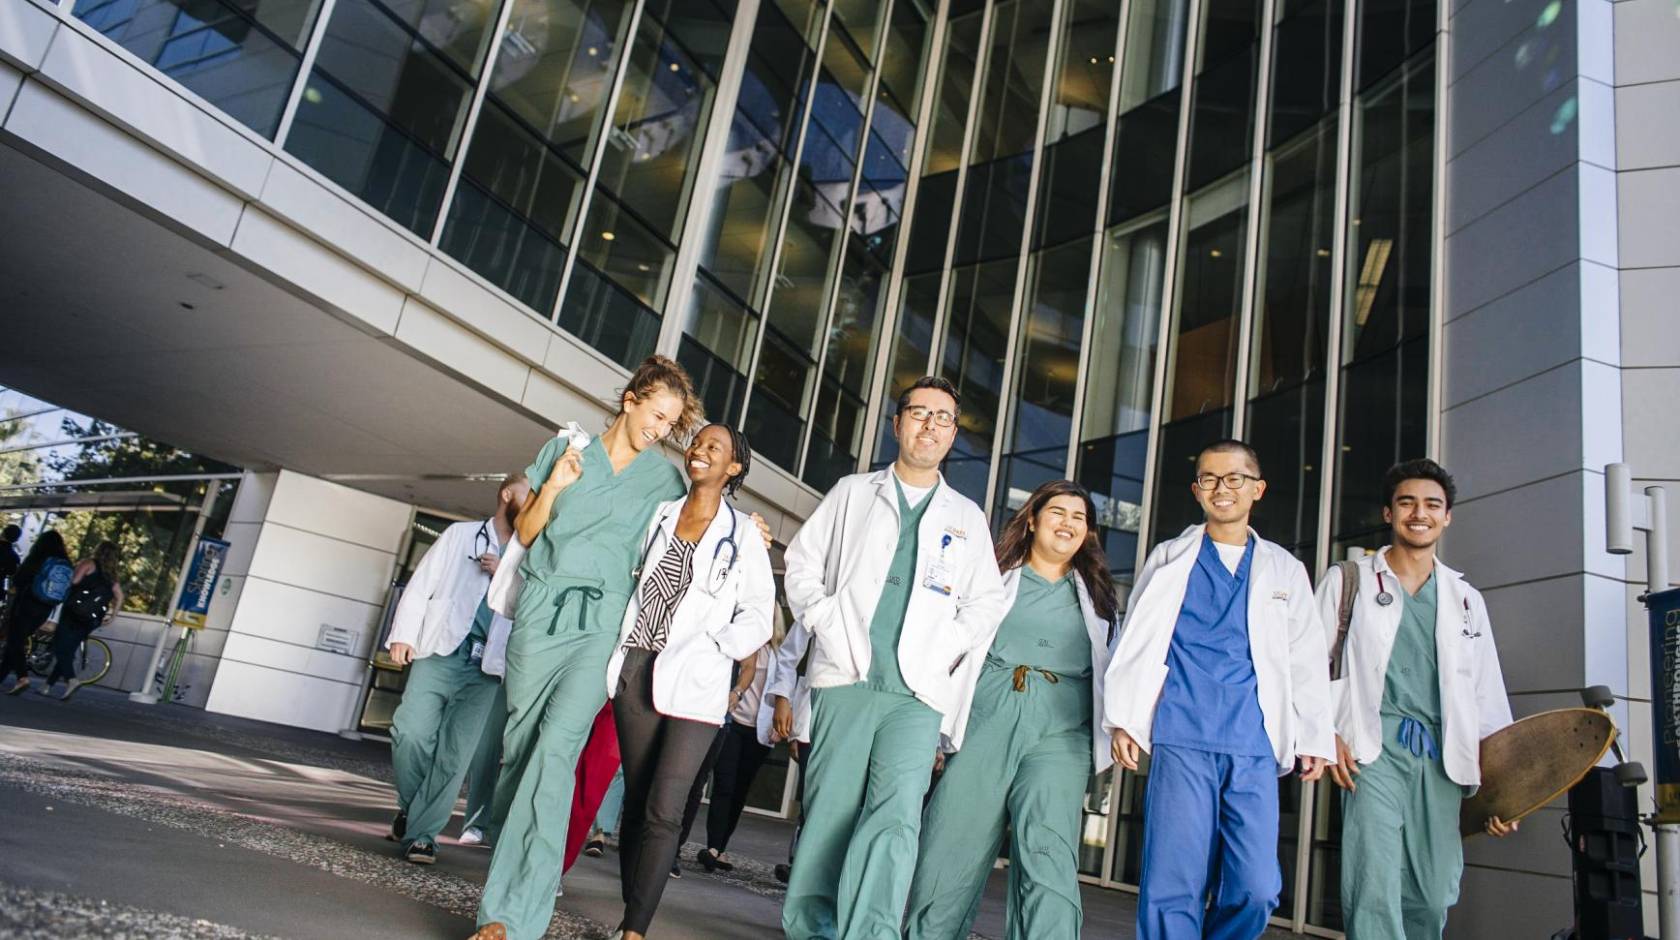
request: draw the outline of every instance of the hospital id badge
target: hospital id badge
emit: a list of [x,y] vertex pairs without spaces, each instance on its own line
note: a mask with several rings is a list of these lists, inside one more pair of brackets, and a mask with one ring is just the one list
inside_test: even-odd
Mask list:
[[485,645],[483,641],[473,641],[469,657],[470,663],[478,663],[482,661],[485,650]]
[[922,583],[923,587],[948,596],[953,592],[953,580],[948,566],[942,558],[929,565]]

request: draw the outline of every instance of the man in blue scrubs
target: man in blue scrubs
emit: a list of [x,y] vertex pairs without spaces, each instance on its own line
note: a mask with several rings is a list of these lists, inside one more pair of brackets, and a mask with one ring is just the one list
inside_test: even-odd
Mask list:
[[1278,778],[1300,762],[1302,780],[1317,780],[1334,753],[1325,640],[1305,568],[1286,549],[1259,538],[1248,526],[1251,509],[1266,491],[1256,454],[1240,441],[1219,441],[1202,451],[1191,486],[1207,520],[1155,549],[1141,571],[1105,685],[1104,724],[1113,734],[1115,759],[1136,771],[1140,750],[1151,751],[1137,935],[1142,940],[1252,940],[1263,932],[1283,886],[1277,858]]

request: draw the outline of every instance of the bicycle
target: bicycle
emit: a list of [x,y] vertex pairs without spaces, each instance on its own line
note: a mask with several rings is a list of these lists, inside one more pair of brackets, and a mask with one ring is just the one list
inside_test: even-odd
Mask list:
[[[109,646],[97,637],[88,636],[75,651],[74,678],[84,685],[95,684],[106,675],[111,668],[112,656]],[[26,658],[30,672],[36,676],[44,678],[52,674],[56,660],[51,648],[52,634],[37,632],[29,641]]]

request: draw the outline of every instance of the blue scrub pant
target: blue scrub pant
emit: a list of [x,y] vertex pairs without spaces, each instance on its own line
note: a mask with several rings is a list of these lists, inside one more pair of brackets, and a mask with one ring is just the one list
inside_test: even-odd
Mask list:
[[[1279,813],[1276,762],[1272,757],[1243,757],[1159,744],[1152,751],[1148,782],[1137,936],[1139,940],[1253,940],[1263,933],[1283,887],[1277,855]],[[1213,896],[1211,909],[1206,904],[1211,884]]]

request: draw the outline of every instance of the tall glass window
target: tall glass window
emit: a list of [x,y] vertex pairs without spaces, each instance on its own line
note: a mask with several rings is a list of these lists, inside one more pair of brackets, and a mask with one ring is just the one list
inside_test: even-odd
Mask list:
[[376,0],[338,0],[328,24],[285,147],[334,182],[429,241],[457,150],[467,107],[482,68],[500,4],[491,0],[411,0],[389,4]]
[[1114,575],[1121,583],[1129,583],[1137,562],[1139,533],[1142,527],[1148,434],[1152,418],[1152,398],[1167,254],[1167,218],[1162,214],[1110,230],[1104,237],[1089,364],[1086,373],[1076,479],[1090,490],[1096,503],[1098,528]]
[[1349,543],[1372,547],[1382,539],[1380,476],[1398,460],[1424,455],[1427,439],[1429,329],[1432,294],[1431,223],[1433,199],[1434,105],[1434,56],[1428,53],[1388,81],[1360,97],[1356,107],[1355,171],[1345,287],[1338,425],[1339,456],[1334,497],[1333,555],[1340,558]]
[[1260,0],[1222,0],[1203,4],[1202,31],[1192,112],[1186,191],[1197,190],[1250,160],[1255,118],[1261,7]]
[[1307,0],[1303,3],[1283,3],[1274,38],[1269,137],[1269,145],[1275,147],[1314,125],[1321,117],[1336,110],[1339,104],[1341,50],[1343,34],[1343,3],[1338,0]]
[[1172,196],[1173,170],[1175,166],[1189,0],[1133,0],[1127,24],[1115,145],[1110,186],[1109,225],[1115,225],[1165,206]]
[[1099,222],[1096,217],[1108,102],[1119,17],[1118,6],[1093,0],[1074,0],[1068,4],[1057,54],[1059,63],[1048,116],[1033,243],[1036,249],[1091,235]]
[[578,241],[572,275],[559,310],[558,323],[628,368],[652,352],[689,197],[730,26],[727,12],[704,0],[660,0],[644,5],[637,36],[624,65],[626,73],[601,156],[598,179]]
[[1255,524],[1269,539],[1292,549],[1310,567],[1315,565],[1322,455],[1327,335],[1334,291],[1332,263],[1337,140],[1336,125],[1333,118],[1269,158],[1260,286],[1251,344],[1246,439],[1258,450],[1269,486],[1264,498],[1256,507]]
[[1205,444],[1230,434],[1240,308],[1245,274],[1243,259],[1247,225],[1247,175],[1244,171],[1187,200],[1186,227],[1178,273],[1178,304],[1169,352],[1165,419],[1160,433],[1157,499],[1151,530],[1157,539],[1173,537],[1185,526],[1200,521],[1200,511],[1188,489],[1197,455]]
[[583,199],[583,183],[593,156],[617,56],[628,28],[630,5],[622,0],[516,0],[500,46],[442,235],[441,248],[546,317],[553,309],[569,246]]
[[274,137],[320,7],[313,0],[79,0],[73,14],[150,65],[264,137]]

